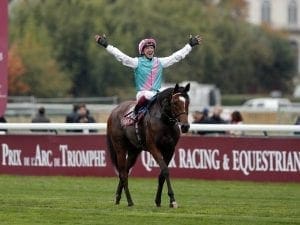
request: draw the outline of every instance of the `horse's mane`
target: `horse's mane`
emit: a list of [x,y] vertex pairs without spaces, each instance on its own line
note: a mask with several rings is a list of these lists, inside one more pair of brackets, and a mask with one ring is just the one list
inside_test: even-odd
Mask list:
[[[165,89],[157,94],[157,101],[161,102],[165,99],[170,98],[173,93],[174,89],[175,88],[172,87]],[[188,93],[184,92],[184,87],[179,87],[178,92],[179,93],[180,93],[187,99],[189,99]]]
[[[170,114],[170,104],[171,98],[175,88],[174,87],[170,87],[170,88],[165,89],[157,94],[153,102],[151,103],[158,103],[164,112],[167,112],[167,114]],[[181,93],[185,98],[189,100],[189,98],[188,94],[184,91],[184,87],[178,87],[176,93]],[[150,109],[153,104],[151,104],[149,109]]]
[[157,101],[160,102],[161,102],[165,99],[170,98],[172,93],[173,93],[174,88],[170,87],[172,88],[169,88],[165,89],[157,94]]

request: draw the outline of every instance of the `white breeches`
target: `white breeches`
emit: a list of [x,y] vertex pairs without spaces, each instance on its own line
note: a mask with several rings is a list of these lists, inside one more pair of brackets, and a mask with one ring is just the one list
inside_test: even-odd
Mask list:
[[137,101],[139,101],[139,99],[143,96],[148,100],[150,100],[153,96],[157,94],[158,93],[154,91],[150,91],[145,90],[137,92],[136,97]]

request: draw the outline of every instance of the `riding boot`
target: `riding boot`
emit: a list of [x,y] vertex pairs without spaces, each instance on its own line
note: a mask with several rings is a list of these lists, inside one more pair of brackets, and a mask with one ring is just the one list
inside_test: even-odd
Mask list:
[[135,118],[137,118],[139,113],[139,110],[144,106],[147,101],[148,103],[148,101],[145,96],[142,96],[138,101],[134,109],[134,114]]

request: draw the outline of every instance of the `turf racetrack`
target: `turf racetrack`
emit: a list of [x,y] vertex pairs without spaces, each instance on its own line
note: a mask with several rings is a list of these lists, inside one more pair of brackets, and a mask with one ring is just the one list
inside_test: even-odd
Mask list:
[[123,195],[120,206],[114,205],[114,195],[117,183],[117,178],[75,177],[39,177],[17,176],[0,176],[0,224],[8,225],[13,224],[27,225],[40,224],[75,224],[136,225],[177,225],[191,225],[195,224],[208,225],[224,224],[229,225],[240,225],[247,224],[251,225],[266,224],[300,224],[300,184],[282,183],[263,183],[195,180],[173,179],[173,187],[179,208],[173,209],[168,207],[168,197],[164,188],[162,199],[162,207],[157,208],[154,203],[154,199],[156,188],[156,179],[144,179],[130,178],[129,183],[135,206],[128,208]]

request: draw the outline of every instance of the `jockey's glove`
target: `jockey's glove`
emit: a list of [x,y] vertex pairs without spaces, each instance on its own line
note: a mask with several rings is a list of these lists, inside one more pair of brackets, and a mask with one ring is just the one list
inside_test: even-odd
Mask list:
[[97,43],[106,48],[108,45],[107,39],[105,35],[101,35],[103,36],[100,36],[97,42]]
[[199,45],[198,36],[193,37],[191,34],[189,38],[189,43],[191,47],[193,47],[197,45]]

